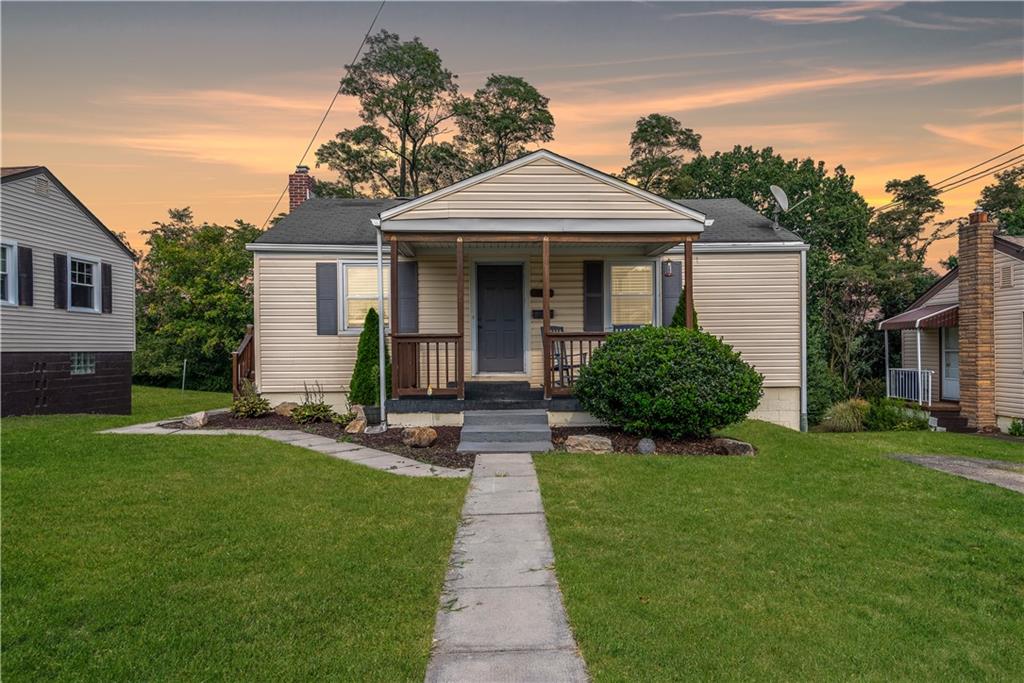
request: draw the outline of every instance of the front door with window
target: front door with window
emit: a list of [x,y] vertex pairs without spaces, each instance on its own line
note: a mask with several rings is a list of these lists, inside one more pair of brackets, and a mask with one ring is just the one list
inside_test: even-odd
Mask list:
[[490,265],[480,264],[477,269],[477,371],[483,373],[523,372],[524,368],[523,361],[523,265]]
[[942,338],[942,387],[941,398],[949,400],[959,400],[959,353],[958,330],[957,326],[948,328],[941,328]]

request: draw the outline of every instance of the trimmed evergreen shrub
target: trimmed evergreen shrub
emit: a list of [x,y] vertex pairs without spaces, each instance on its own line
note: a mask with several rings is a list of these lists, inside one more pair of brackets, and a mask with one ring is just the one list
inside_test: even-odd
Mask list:
[[304,401],[294,408],[291,414],[292,420],[299,424],[305,424],[332,421],[335,415],[333,408],[326,401],[324,392],[318,381],[311,390],[304,381]]
[[643,436],[663,435],[673,438],[704,437],[716,430],[743,419],[760,402],[763,378],[728,345],[719,339],[703,332],[671,327],[645,327],[611,335],[582,370],[574,392],[583,409],[600,419],[627,432]]
[[[685,306],[686,290],[684,286],[682,291],[671,321],[670,327],[681,328],[685,328]],[[699,330],[698,318],[696,308],[693,309],[692,329]]]
[[250,380],[244,378],[240,390],[240,396],[233,401],[230,412],[237,417],[248,418],[254,418],[261,417],[269,413],[271,409],[269,401],[260,395],[256,390],[254,383]]
[[898,399],[882,398],[871,401],[865,420],[865,428],[869,431],[904,431],[925,430],[929,429],[928,416],[924,411],[909,407]]
[[[365,318],[362,332],[359,338],[356,362],[352,374],[348,399],[350,405],[361,405],[374,406],[379,405],[379,365],[378,342],[379,317],[375,308],[370,308]],[[391,388],[391,364],[388,350],[385,344],[385,369],[386,395],[390,396]]]
[[834,404],[827,412],[819,427],[820,431],[831,432],[856,432],[863,431],[865,427],[865,421],[871,404],[862,399],[851,399]]
[[1017,437],[1024,437],[1024,420],[1015,417],[1011,422],[1008,432],[1009,435]]

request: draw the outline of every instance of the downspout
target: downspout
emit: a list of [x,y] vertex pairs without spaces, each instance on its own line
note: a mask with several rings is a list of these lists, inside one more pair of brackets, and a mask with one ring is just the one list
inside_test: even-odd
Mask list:
[[385,332],[384,325],[384,294],[382,238],[382,232],[379,218],[370,220],[376,229],[377,257],[378,301],[379,322],[378,329],[378,354],[379,376],[379,400],[381,419],[381,423],[386,429],[387,425],[386,402]]
[[916,349],[918,397],[919,405],[923,405],[923,384],[922,369],[921,346],[921,331],[918,320],[918,325],[916,331]]
[[807,375],[807,299],[806,295],[807,263],[807,250],[800,250],[800,285],[801,307],[801,387],[800,430],[804,432],[808,431]]

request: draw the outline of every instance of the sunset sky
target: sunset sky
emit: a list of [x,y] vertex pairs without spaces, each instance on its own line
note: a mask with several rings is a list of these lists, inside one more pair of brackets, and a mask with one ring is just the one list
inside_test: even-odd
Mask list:
[[[937,181],[1024,142],[1024,3],[856,3],[838,4],[388,3],[376,25],[436,48],[468,94],[492,72],[523,76],[550,98],[557,129],[550,149],[611,173],[626,163],[628,135],[636,118],[652,112],[671,114],[703,135],[705,152],[737,144],[771,145],[787,157],[806,156],[846,166],[871,204],[885,203],[885,180],[922,173]],[[2,165],[45,164],[113,230],[125,230],[136,247],[144,242],[138,233],[173,207],[191,206],[200,220],[227,222],[239,218],[262,224],[303,150],[376,8],[376,3],[71,3],[2,3]],[[355,100],[342,97],[329,118],[319,141],[357,122]],[[948,217],[967,214],[984,181],[944,195]],[[953,244],[934,247],[929,259],[934,264]]]

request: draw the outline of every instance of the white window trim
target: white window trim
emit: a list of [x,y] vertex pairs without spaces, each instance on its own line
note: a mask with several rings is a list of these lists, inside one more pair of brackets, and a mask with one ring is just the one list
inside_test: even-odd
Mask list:
[[[373,268],[375,284],[377,279],[376,275],[377,265],[376,261],[362,260],[338,260],[338,289],[339,295],[338,308],[340,319],[338,335],[357,335],[362,333],[363,325],[353,326],[348,325],[348,287],[347,268],[351,266],[362,267],[369,267]],[[384,263],[384,278],[386,285],[390,286],[390,264]],[[375,309],[378,305],[379,293],[379,288],[375,288],[372,298]],[[385,325],[385,334],[390,333],[389,325]],[[390,305],[387,294],[385,296],[385,305]],[[382,311],[377,312],[383,323]]]
[[16,241],[10,240],[1,242],[0,245],[4,248],[10,249],[10,257],[7,262],[8,276],[8,299],[0,299],[0,305],[17,306],[19,301],[18,294],[18,245]]
[[[94,257],[86,256],[78,254],[68,253],[67,256],[66,273],[68,310],[72,312],[89,313],[101,313],[102,286],[102,261]],[[72,292],[71,269],[72,260],[90,263],[94,266],[93,276],[93,307],[78,307],[72,305]]]
[[660,300],[660,280],[658,276],[660,272],[658,259],[635,259],[613,259],[604,261],[604,309],[605,331],[610,333],[613,329],[612,313],[611,270],[612,266],[649,265],[651,269],[652,279],[652,326],[661,326],[660,306],[658,304]]

